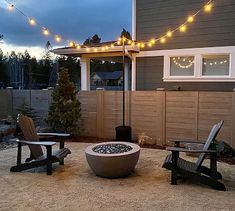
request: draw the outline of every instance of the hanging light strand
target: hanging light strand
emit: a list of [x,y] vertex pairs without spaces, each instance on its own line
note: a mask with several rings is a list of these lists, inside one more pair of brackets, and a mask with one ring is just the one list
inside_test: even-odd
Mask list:
[[62,36],[59,35],[54,33],[46,27],[41,24],[39,23],[41,22],[36,21],[36,19],[25,14],[25,13],[12,3],[7,0],[4,0],[8,6],[8,8],[11,8],[11,11],[15,9],[18,12],[27,19],[28,23],[32,26],[36,26],[36,25],[41,28],[43,35],[48,36],[50,35],[53,36],[55,41],[57,42],[61,42],[62,40],[66,41],[69,45],[71,44],[71,40],[63,39]]
[[[175,28],[167,31],[164,35],[159,37],[153,38],[150,40],[140,40],[138,41],[125,38],[124,36],[117,39],[119,40],[116,41],[111,43],[110,46],[104,45],[106,46],[100,46],[103,52],[104,51],[114,47],[115,45],[119,45],[119,46],[125,43],[132,46],[136,46],[140,48],[140,49],[144,49],[146,46],[151,47],[152,47],[158,42],[162,44],[166,43],[167,39],[171,38],[174,34],[174,33],[178,31],[182,33],[186,32],[189,25],[193,23],[196,17],[197,16],[203,11],[207,13],[211,12],[213,5],[213,1],[215,0],[209,0],[203,7],[193,14],[187,17],[186,21]],[[91,46],[81,45],[75,42],[70,39],[64,39],[61,35],[53,33],[53,32],[46,27],[42,25],[35,19],[27,15],[13,4],[7,0],[4,0],[7,4],[10,11],[14,10],[14,9],[22,15],[27,19],[29,24],[33,26],[37,26],[41,27],[42,31],[42,32],[45,36],[49,36],[49,35],[53,36],[55,41],[57,42],[66,41],[69,46],[75,48],[80,49],[81,47],[85,47],[87,52],[89,52],[92,50],[95,52],[99,51],[97,46],[93,50]]]
[[134,41],[138,44],[136,45],[139,46],[146,47],[144,46],[152,47],[155,43],[159,42],[162,44],[166,43],[167,39],[172,37],[174,33],[178,31],[182,33],[186,32],[187,30],[188,25],[189,25],[195,21],[196,16],[197,16],[204,11],[204,12],[208,13],[211,12],[213,5],[213,0],[209,0],[206,4],[205,3],[203,7],[193,14],[187,17],[186,21],[175,28],[166,32],[165,35],[161,36],[157,38],[153,38],[150,40]]

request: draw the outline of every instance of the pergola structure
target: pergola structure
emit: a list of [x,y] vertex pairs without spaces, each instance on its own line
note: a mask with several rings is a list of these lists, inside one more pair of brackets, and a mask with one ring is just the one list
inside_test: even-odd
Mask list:
[[[91,59],[95,59],[104,61],[123,62],[123,54],[125,54],[125,62],[124,67],[125,80],[124,82],[125,86],[125,90],[129,90],[136,91],[136,56],[139,52],[139,48],[136,46],[127,45],[123,46],[116,46],[110,47],[104,50],[103,46],[108,43],[101,43],[99,44],[94,44],[88,48],[83,46],[80,48],[72,47],[60,48],[52,50],[53,53],[60,55],[78,57],[80,58],[81,70],[81,90],[86,91],[90,91],[90,63]],[[128,83],[131,78],[131,87]]]

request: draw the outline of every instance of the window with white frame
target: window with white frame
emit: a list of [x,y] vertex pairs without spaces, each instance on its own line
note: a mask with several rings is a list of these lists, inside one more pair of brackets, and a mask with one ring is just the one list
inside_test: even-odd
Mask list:
[[235,47],[233,46],[231,47],[217,47],[194,49],[189,49],[169,50],[162,52],[165,53],[164,58],[164,75],[163,80],[167,82],[168,81],[230,81],[235,81]]
[[229,72],[230,56],[227,54],[223,55],[203,55],[202,60],[203,58],[202,66],[203,64],[202,71],[202,75],[205,76],[228,76],[229,74]]
[[176,57],[170,57],[170,76],[193,76],[194,74],[194,56],[180,56]]

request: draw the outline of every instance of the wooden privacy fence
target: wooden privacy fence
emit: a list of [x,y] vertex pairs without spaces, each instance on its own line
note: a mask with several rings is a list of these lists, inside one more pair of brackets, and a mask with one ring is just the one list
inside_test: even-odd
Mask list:
[[[139,135],[145,135],[150,137],[157,145],[167,145],[170,139],[192,139],[205,140],[213,124],[222,119],[225,121],[218,139],[223,140],[235,147],[235,92],[219,92],[171,91],[137,91],[135,92],[126,92],[126,124],[132,126],[133,137],[136,141]],[[94,92],[79,92],[79,98],[82,104],[82,110],[84,135],[91,136],[96,136],[102,138],[115,138],[115,127],[122,125],[122,93],[110,91],[98,91]]]
[[[214,123],[222,119],[225,121],[218,139],[223,140],[235,147],[235,92],[207,92],[185,91],[136,91],[134,92],[126,92],[126,124],[132,127],[133,139],[137,140],[140,135],[144,135],[150,137],[155,144],[167,146],[169,139],[195,139],[204,140],[208,134],[211,127]],[[103,138],[115,138],[115,127],[122,125],[122,92],[118,91],[90,91],[86,92],[79,92],[78,97],[81,102],[82,110],[82,122],[83,130],[82,135]],[[24,102],[31,105],[39,114],[43,120],[47,115],[48,109],[51,102],[51,91],[45,90],[12,90],[0,90],[0,118],[4,118],[11,113]]]

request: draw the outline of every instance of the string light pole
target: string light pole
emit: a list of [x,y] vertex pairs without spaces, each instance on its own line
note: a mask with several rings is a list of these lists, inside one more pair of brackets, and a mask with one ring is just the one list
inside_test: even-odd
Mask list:
[[123,78],[122,95],[122,126],[120,126],[116,127],[116,140],[119,141],[126,141],[131,142],[132,140],[132,131],[130,126],[126,126],[125,121],[125,42],[128,40],[123,36],[118,40],[122,42],[122,54],[123,72]]

